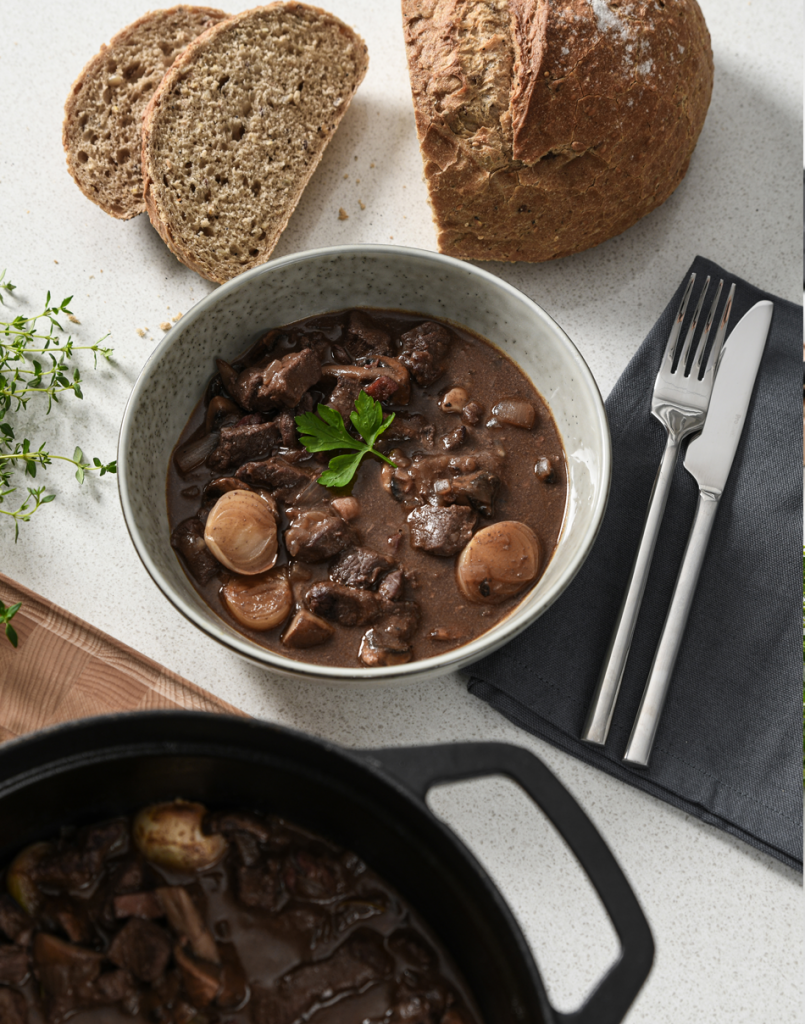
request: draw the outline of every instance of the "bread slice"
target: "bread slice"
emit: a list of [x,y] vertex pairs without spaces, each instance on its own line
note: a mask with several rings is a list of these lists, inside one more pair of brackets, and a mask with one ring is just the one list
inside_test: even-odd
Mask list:
[[69,171],[84,194],[108,213],[120,219],[129,219],[145,211],[141,170],[141,125],[145,108],[170,65],[187,44],[212,25],[228,17],[224,12],[211,8],[180,5],[170,9],[150,12],[120,32],[89,61],[71,88],[65,107],[63,141]]
[[222,282],[267,260],[362,79],[368,66],[367,46],[354,31],[326,11],[297,2],[282,2],[250,10],[214,27],[188,46],[170,69],[150,103],[144,118],[142,158],[146,206],[153,225],[176,257],[211,281]]
[[403,22],[419,140],[441,252],[468,259],[543,261],[582,251],[620,233],[667,199],[683,178],[706,115],[713,85],[713,60],[707,27],[697,0],[663,0],[630,3],[609,0],[402,0]]

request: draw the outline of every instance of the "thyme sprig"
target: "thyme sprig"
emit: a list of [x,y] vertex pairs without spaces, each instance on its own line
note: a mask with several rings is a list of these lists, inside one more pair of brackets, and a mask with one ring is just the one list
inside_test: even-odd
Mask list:
[[[116,472],[116,461],[104,463],[97,457],[88,459],[78,445],[71,456],[50,453],[45,442],[36,444],[27,437],[18,437],[19,426],[9,421],[12,414],[27,408],[32,400],[48,414],[64,395],[71,392],[75,398],[83,399],[81,372],[72,361],[77,352],[91,352],[95,368],[99,355],[109,361],[113,350],[103,345],[105,337],[91,345],[78,345],[66,331],[63,320],[79,324],[70,307],[71,296],[54,305],[48,290],[43,309],[31,316],[19,314],[8,320],[0,320],[0,514],[14,524],[15,542],[19,536],[20,523],[27,522],[38,509],[54,500],[55,495],[42,486],[25,488],[25,495],[21,496],[16,473],[35,480],[38,471],[58,461],[73,464],[79,484],[83,483],[87,473],[96,473],[100,476]],[[17,647],[17,635],[10,622],[19,609],[19,604],[7,606],[0,600],[0,622],[9,641]],[[4,270],[0,275],[0,305],[7,305],[3,293],[10,297],[17,287],[6,279]]]

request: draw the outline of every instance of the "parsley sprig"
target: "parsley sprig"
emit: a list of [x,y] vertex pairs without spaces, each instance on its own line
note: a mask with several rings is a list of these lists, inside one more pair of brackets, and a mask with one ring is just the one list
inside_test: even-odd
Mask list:
[[391,424],[395,418],[393,413],[384,419],[382,404],[362,390],[356,400],[354,409],[350,414],[350,420],[364,442],[349,434],[340,412],[319,403],[316,414],[307,412],[295,417],[302,445],[311,453],[325,451],[349,449],[351,453],[338,455],[331,459],[327,470],[319,476],[318,483],[325,487],[340,488],[349,484],[366,454],[374,454],[390,465],[395,464],[374,447],[379,437]]

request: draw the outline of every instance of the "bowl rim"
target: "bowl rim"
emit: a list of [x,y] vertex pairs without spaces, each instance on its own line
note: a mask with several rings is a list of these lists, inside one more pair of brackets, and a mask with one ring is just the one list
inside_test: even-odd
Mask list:
[[[126,404],[118,434],[117,465],[118,494],[126,527],[136,552],[151,579],[177,611],[209,637],[256,665],[294,679],[330,684],[378,686],[410,683],[464,668],[507,643],[541,616],[561,595],[575,577],[589,553],[601,527],[608,501],[612,471],[612,447],[608,421],[601,392],[589,367],[573,341],[545,309],[519,289],[489,271],[470,263],[430,250],[376,243],[358,243],[305,250],[274,259],[245,271],[221,285],[198,301],[159,341],[140,370]],[[529,305],[531,313],[555,335],[594,397],[597,426],[601,442],[601,485],[586,532],[562,577],[551,586],[525,618],[517,616],[518,605],[500,622],[468,643],[438,655],[398,666],[355,668],[314,664],[278,655],[267,648],[261,648],[235,631],[216,630],[197,613],[195,608],[165,579],[139,535],[130,496],[126,455],[130,440],[134,412],[145,390],[151,367],[171,348],[179,332],[184,332],[194,321],[247,282],[296,263],[348,255],[408,257],[459,269]],[[507,353],[518,368],[518,360]]]

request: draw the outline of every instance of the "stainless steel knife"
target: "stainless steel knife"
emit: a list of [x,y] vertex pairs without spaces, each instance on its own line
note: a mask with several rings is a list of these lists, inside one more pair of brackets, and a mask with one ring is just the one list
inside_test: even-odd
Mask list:
[[731,333],[724,348],[704,426],[700,435],[690,442],[683,464],[699,485],[699,496],[694,520],[659,643],[627,746],[624,761],[639,766],[647,766],[649,759],[719,503],[732,466],[745,421],[758,370],[766,342],[774,305],[766,300],[757,303],[747,312]]

